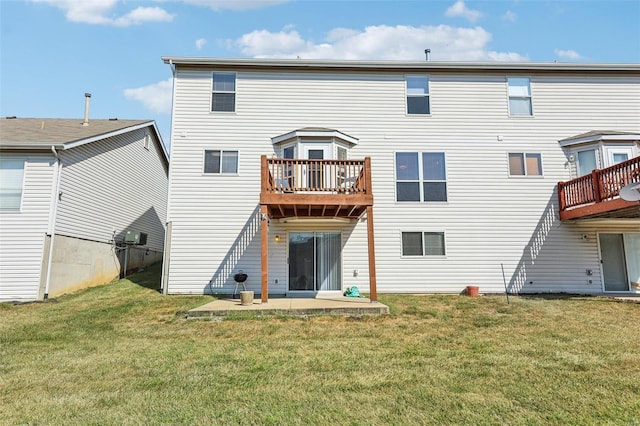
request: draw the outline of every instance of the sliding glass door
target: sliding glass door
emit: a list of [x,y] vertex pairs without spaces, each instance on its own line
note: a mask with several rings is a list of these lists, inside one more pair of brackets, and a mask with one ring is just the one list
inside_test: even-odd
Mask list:
[[341,291],[341,234],[337,232],[290,232],[289,237],[289,291]]
[[637,289],[640,282],[640,233],[599,233],[599,240],[604,286],[604,291],[620,292],[624,292]]

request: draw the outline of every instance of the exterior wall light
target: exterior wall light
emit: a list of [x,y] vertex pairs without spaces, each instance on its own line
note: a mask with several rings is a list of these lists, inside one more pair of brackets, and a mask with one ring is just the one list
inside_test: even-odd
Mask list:
[[281,239],[279,235],[275,235],[275,238],[274,239],[276,243],[278,243],[282,240]]

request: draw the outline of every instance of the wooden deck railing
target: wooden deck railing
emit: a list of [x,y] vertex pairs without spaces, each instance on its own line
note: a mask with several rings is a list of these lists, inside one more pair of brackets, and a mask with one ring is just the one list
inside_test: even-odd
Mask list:
[[596,169],[592,173],[567,182],[558,182],[558,191],[560,212],[574,207],[611,200],[618,197],[622,187],[631,183],[640,181],[640,156],[638,156],[626,161],[604,169]]
[[269,158],[262,156],[262,190],[269,193],[311,193],[336,194],[362,194],[370,191],[370,171],[369,158],[362,160],[324,160]]

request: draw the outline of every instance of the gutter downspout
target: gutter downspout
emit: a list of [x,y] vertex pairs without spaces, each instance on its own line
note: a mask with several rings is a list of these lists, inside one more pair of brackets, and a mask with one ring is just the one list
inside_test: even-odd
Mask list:
[[[170,264],[171,248],[172,221],[170,220],[171,178],[171,164],[169,160],[168,170],[166,211],[165,224],[165,237],[163,250],[161,284],[161,293],[168,296],[169,292],[168,284]],[[175,83],[177,71],[177,66],[173,63],[172,59],[169,59],[169,63],[172,74],[172,100],[171,123],[170,136],[171,138],[174,127],[175,105]],[[173,142],[171,145],[171,150],[173,150]]]
[[50,219],[49,230],[50,240],[48,258],[46,277],[46,281],[43,300],[47,300],[49,292],[51,276],[53,252],[55,235],[55,226],[58,206],[60,199],[60,186],[62,167],[62,163],[54,145],[52,145],[51,149],[56,159],[56,176],[54,197],[53,204],[53,210]]

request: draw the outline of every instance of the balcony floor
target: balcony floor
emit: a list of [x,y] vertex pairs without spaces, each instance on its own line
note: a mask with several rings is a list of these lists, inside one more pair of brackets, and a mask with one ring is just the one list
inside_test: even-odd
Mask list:
[[561,220],[590,219],[631,219],[640,218],[640,204],[637,202],[628,202],[620,199],[616,199],[599,203],[595,203],[584,206],[580,206],[559,212]]
[[263,193],[261,196],[261,204],[266,205],[271,218],[277,219],[293,217],[330,217],[352,219],[356,219],[362,216],[368,206],[373,205],[373,197],[369,194],[333,194],[311,193]]

